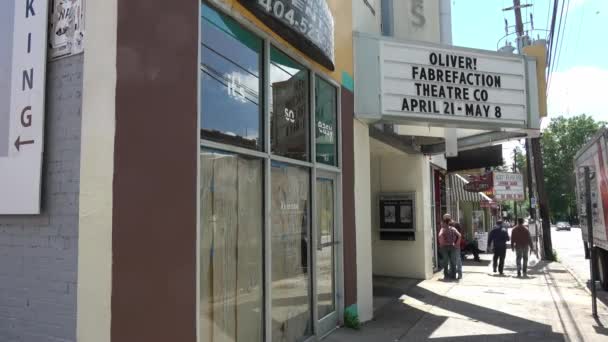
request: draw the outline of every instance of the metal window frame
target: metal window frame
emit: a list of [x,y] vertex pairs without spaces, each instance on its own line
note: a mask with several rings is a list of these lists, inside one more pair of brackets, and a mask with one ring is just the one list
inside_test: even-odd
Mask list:
[[[342,130],[342,86],[315,64],[300,55],[296,49],[285,45],[230,6],[218,0],[201,0],[201,4],[206,3],[216,11],[231,18],[262,40],[263,44],[262,61],[262,78],[261,82],[262,96],[261,122],[263,123],[263,152],[200,138],[202,99],[198,96],[198,125],[195,131],[200,142],[197,153],[198,183],[197,209],[200,213],[197,217],[197,247],[201,244],[200,201],[200,161],[201,149],[209,148],[262,159],[264,163],[264,192],[263,273],[264,340],[272,341],[272,303],[271,290],[272,286],[271,213],[272,194],[271,189],[271,180],[272,162],[276,161],[296,166],[308,168],[310,173],[309,192],[311,206],[308,211],[310,225],[309,238],[311,242],[308,259],[310,267],[309,288],[312,324],[313,328],[312,335],[305,341],[315,341],[332,331],[319,332],[319,319],[317,309],[316,271],[312,271],[316,262],[316,238],[318,227],[315,219],[316,211],[316,182],[317,174],[333,175],[336,182],[335,223],[336,246],[335,244],[336,261],[335,278],[337,323],[343,322],[344,308],[344,258],[343,235]],[[309,149],[309,161],[303,161],[272,154],[271,150],[270,79],[270,54],[271,46],[308,69],[309,85]],[[333,86],[336,90],[336,166],[316,162],[316,122],[315,94],[316,76]],[[197,248],[197,307],[200,307],[200,252]],[[196,68],[200,84],[200,73],[202,36],[199,29],[198,64]],[[197,310],[197,337],[200,341],[200,310]],[[199,5],[199,28],[201,24],[202,11]]]

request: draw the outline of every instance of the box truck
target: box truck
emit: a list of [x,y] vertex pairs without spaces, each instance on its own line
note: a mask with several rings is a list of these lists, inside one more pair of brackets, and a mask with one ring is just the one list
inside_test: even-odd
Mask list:
[[[586,258],[590,258],[592,254],[589,247],[589,228],[587,222],[587,214],[592,216],[593,240],[597,268],[596,273],[603,289],[608,290],[608,175],[608,129],[602,128],[594,137],[577,152],[574,158],[574,167],[576,178],[576,185],[577,205]],[[586,206],[585,167],[589,167],[590,175],[591,213],[587,212]]]

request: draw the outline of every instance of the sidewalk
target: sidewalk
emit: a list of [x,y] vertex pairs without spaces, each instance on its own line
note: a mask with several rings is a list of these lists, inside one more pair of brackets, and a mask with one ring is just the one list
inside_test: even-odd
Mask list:
[[516,278],[514,253],[508,251],[504,278],[493,274],[490,263],[491,255],[482,255],[483,263],[465,262],[463,280],[456,282],[444,282],[442,272],[430,280],[422,281],[388,278],[374,279],[374,293],[375,319],[363,325],[360,331],[345,328],[339,329],[326,338],[325,342],[352,341],[480,341],[608,341],[608,308],[598,301],[599,320],[595,320],[591,315],[591,298],[573,276],[559,263],[534,262],[528,273],[528,279]]

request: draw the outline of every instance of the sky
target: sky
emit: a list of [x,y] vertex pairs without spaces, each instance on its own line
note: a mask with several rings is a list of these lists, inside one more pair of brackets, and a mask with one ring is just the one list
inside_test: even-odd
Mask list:
[[[608,97],[608,36],[608,0],[559,0],[556,27],[557,32],[561,3],[565,2],[563,18],[567,24],[560,34],[562,47],[550,78],[548,94],[548,106],[549,118],[561,115],[567,117],[585,113],[592,116],[597,120],[608,121],[608,106],[605,102]],[[505,39],[499,40],[505,36],[505,17],[509,26],[515,26],[514,12],[501,10],[513,5],[512,0],[452,0],[452,31],[454,45],[491,50],[505,45]],[[535,31],[529,35],[533,38],[545,38],[550,27],[551,13],[548,11],[554,0],[521,0],[521,4],[530,4],[534,6],[522,9],[523,22],[529,22],[532,13]],[[510,35],[507,40],[515,46],[514,35]],[[543,126],[547,126],[548,120],[544,119]],[[532,28],[528,23],[525,28]]]
[[[608,97],[608,34],[608,0],[559,0],[556,22],[556,36],[560,17],[561,3],[565,3],[562,18],[566,23],[560,34],[561,48],[548,84],[548,118],[543,119],[541,127],[546,127],[551,118],[559,116],[569,117],[581,114],[591,115],[594,119],[608,122],[608,106],[605,102]],[[513,5],[513,0],[452,0],[452,35],[453,45],[490,50],[495,50],[509,42],[515,47],[515,34],[510,35],[505,40],[505,17],[509,26],[515,26],[514,12],[501,10]],[[522,20],[526,23],[525,30],[531,30],[530,15],[533,14],[534,31],[528,33],[532,39],[543,39],[547,37],[550,24],[553,0],[520,0],[521,4],[532,4],[532,7],[522,8]],[[516,146],[523,146],[519,141],[503,142],[503,157],[508,161],[513,159],[512,149]],[[509,33],[514,32],[515,28],[509,27]]]

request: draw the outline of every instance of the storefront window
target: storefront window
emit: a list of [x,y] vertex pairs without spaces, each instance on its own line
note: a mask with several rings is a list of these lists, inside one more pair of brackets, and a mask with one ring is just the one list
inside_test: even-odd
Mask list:
[[221,341],[263,341],[263,204],[263,164],[262,160],[234,154],[203,149],[201,153],[201,218],[200,274],[201,294],[201,342]]
[[[225,341],[229,342],[304,341],[314,334],[321,335],[337,325],[339,264],[337,258],[337,222],[339,169],[333,172],[321,171],[321,164],[338,166],[338,88],[293,58],[271,44],[277,43],[254,35],[235,20],[202,1],[201,35],[200,96],[201,123],[200,196],[200,342]],[[312,218],[311,199],[316,198],[316,217]],[[316,147],[316,156],[311,153],[313,143]],[[312,121],[313,109],[317,120]],[[317,325],[313,319],[316,315],[319,320]]]
[[318,317],[322,318],[335,311],[335,273],[334,262],[335,258],[334,251],[334,224],[335,220],[334,189],[335,185],[333,179],[318,178],[316,181],[316,200],[318,238],[317,245],[317,303]]
[[270,69],[271,101],[271,145],[272,153],[285,157],[307,161],[309,153],[309,128],[308,124],[310,116],[309,111],[309,74],[308,70],[272,46],[270,54],[271,60]]
[[262,101],[260,76],[261,70],[263,41],[232,20],[222,15],[203,4],[202,9],[202,28],[201,33],[202,39],[201,90],[202,124],[201,137],[207,139],[238,146],[259,150],[263,149],[261,117]]
[[316,77],[315,88],[315,112],[316,152],[316,162],[332,165],[336,166],[336,155],[337,147],[336,143],[337,135],[337,92],[336,88],[326,81],[319,77]]
[[271,206],[272,276],[271,296],[272,300],[272,341],[301,341],[312,334],[311,311],[309,253],[309,210],[310,188],[310,172],[305,168],[287,165],[283,163],[272,162],[271,183],[272,202]]

